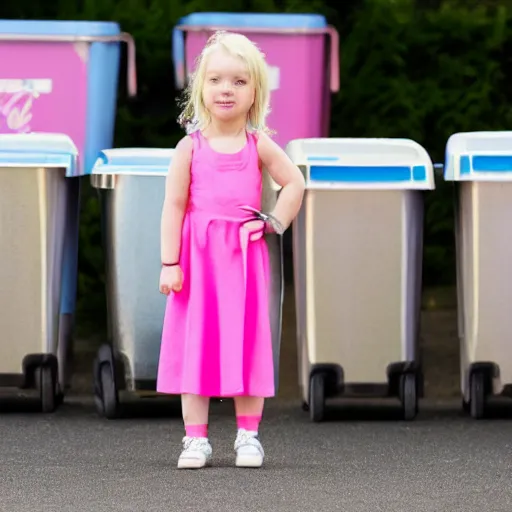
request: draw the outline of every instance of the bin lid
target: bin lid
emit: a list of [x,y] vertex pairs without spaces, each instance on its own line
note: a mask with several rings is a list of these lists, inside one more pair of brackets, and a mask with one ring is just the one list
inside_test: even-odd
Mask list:
[[173,149],[151,148],[116,148],[102,151],[96,161],[91,172],[94,175],[114,175],[118,174],[129,175],[140,175],[163,176],[167,174],[174,150]]
[[61,20],[14,20],[0,19],[0,34],[6,35],[30,35],[53,36],[87,36],[91,37],[100,36],[111,36],[120,34],[120,27],[118,23],[112,22],[67,21]]
[[324,30],[328,27],[326,18],[320,14],[298,13],[252,13],[242,12],[238,13],[230,12],[195,12],[181,18],[175,26],[172,33],[172,53],[175,66],[175,77],[177,87],[181,89],[185,86],[185,66],[184,62],[185,44],[183,30],[179,27],[188,27],[200,29],[204,28],[210,30],[222,27],[223,28],[239,30],[247,29],[256,30],[261,29],[267,32],[271,31],[302,32],[307,33],[308,30]]
[[78,175],[78,150],[70,137],[63,134],[56,134],[32,132],[27,134],[0,134],[0,165],[4,167],[57,167],[66,169],[66,176],[73,177]]
[[482,132],[463,132],[452,134],[448,140],[445,153],[444,176],[445,181],[512,181],[512,131],[484,131]]
[[435,188],[433,164],[426,150],[413,140],[396,138],[312,138],[292,140],[286,147],[286,152],[295,164],[304,168],[306,186],[310,189],[418,189],[431,190]]
[[309,29],[321,29],[327,26],[326,18],[320,14],[282,13],[248,13],[216,12],[196,12],[183,17],[178,21],[177,26],[183,25],[197,27],[208,26],[219,27],[219,26],[239,29],[248,28],[266,28]]

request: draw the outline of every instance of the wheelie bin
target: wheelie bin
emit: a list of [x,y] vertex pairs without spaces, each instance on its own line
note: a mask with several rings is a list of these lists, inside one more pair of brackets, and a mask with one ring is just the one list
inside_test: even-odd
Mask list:
[[77,148],[68,136],[57,134],[0,134],[0,250],[2,257],[0,268],[0,387],[31,391],[35,389],[39,395],[43,412],[52,412],[63,398],[65,381],[69,368],[68,354],[70,338],[62,334],[61,307],[65,291],[73,286],[65,281],[69,277],[64,268],[67,239],[78,237],[74,213],[77,201],[79,173]]
[[317,138],[291,141],[285,150],[306,178],[306,189],[302,208],[293,225],[293,243],[299,370],[299,380],[304,408],[309,410],[312,421],[324,420],[326,399],[337,396],[398,397],[401,401],[404,419],[415,419],[423,385],[418,350],[422,262],[424,191],[434,189],[433,165],[426,151],[414,141],[402,139],[340,138]]
[[[99,151],[112,145],[114,131],[121,47],[121,42],[128,45],[127,73],[128,94],[136,95],[136,70],[134,41],[129,34],[121,32],[119,25],[113,22],[42,20],[0,20],[0,134],[56,133],[68,135],[78,150],[77,174],[89,174]],[[67,347],[70,352],[61,357],[72,360],[72,337],[76,307],[78,246],[78,228],[81,191],[78,180],[73,182],[73,187],[77,187],[68,210],[70,235],[65,237],[63,291],[61,296],[60,347]],[[71,374],[59,375],[64,392],[70,385]]]
[[[103,243],[106,262],[106,281],[108,328],[108,340],[100,347],[94,365],[95,397],[98,414],[110,419],[118,417],[123,413],[123,393],[128,396],[150,397],[156,395],[156,382],[166,298],[158,289],[161,266],[160,253],[160,223],[165,191],[165,180],[173,153],[172,149],[134,148],[121,148],[102,151],[92,171],[91,184],[99,191],[103,228]],[[283,291],[282,254],[281,237],[269,233],[266,237],[269,248],[271,267],[270,309],[276,378],[278,374]],[[263,191],[264,211],[270,211],[280,190],[265,172]]]
[[99,151],[112,145],[117,99],[118,77],[120,62],[120,43],[126,43],[128,48],[127,71],[128,93],[133,97],[136,93],[136,74],[135,45],[131,35],[120,31],[119,24],[112,22],[35,20],[0,20],[0,133],[16,133],[45,132],[66,134],[72,139],[80,154],[79,166],[83,173],[89,173]]
[[512,395],[512,360],[509,353],[509,340],[512,335],[512,316],[510,312],[512,301],[512,273],[509,269],[512,258],[512,239],[502,224],[512,216],[512,131],[457,133],[453,134],[447,141],[444,179],[454,183],[455,197],[455,226],[458,312],[458,325],[460,344],[461,391],[463,407],[472,417],[477,419],[485,417],[489,398],[499,395]]
[[256,43],[266,56],[271,90],[271,111],[268,117],[268,125],[275,133],[274,139],[283,149],[291,139],[327,136],[329,130],[331,94],[339,91],[339,39],[337,31],[328,25],[324,16],[317,14],[196,12],[181,18],[173,30],[172,47],[176,86],[179,90],[186,87],[190,73],[194,72],[194,64],[210,36],[217,30],[233,31],[243,34]]

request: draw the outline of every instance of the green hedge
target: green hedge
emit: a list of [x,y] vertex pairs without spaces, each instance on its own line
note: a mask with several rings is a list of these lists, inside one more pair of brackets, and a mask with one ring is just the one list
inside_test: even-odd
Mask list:
[[[496,1],[386,0],[346,1],[338,5],[332,0],[217,0],[214,11],[318,12],[323,14],[340,30],[341,91],[333,98],[331,136],[411,137],[424,146],[436,162],[442,162],[446,140],[455,131],[507,129],[512,121],[510,85],[512,36],[510,26],[512,9],[509,2]],[[120,76],[120,90],[115,146],[173,146],[181,135],[175,120],[177,115],[171,56],[170,33],[178,18],[190,12],[210,10],[212,3],[205,0],[180,1],[176,0],[95,0],[46,2],[42,0],[17,0],[0,6],[0,17],[115,20],[136,38],[139,94],[135,100],[127,99],[124,77]],[[454,263],[452,187],[437,178],[437,191],[427,195],[424,281],[426,285],[449,285],[454,283]],[[97,198],[86,185],[81,218],[79,303],[83,318],[97,319],[104,306],[102,254],[100,244],[100,219]]]
[[[446,140],[453,133],[459,131],[506,129],[511,126],[510,61],[511,32],[510,27],[510,9],[492,6],[467,9],[448,2],[438,10],[419,10],[410,0],[366,1],[353,18],[350,28],[342,37],[341,50],[342,67],[341,76],[342,89],[333,106],[332,135],[409,137],[424,145],[436,162],[442,162]],[[454,257],[452,187],[437,178],[437,191],[427,195],[425,263],[425,285],[448,285],[454,283]]]

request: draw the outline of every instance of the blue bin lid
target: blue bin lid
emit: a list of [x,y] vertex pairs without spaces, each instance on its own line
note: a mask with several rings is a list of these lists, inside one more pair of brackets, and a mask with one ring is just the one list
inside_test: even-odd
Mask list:
[[90,174],[97,175],[111,175],[115,174],[132,175],[143,175],[164,176],[167,174],[174,150],[173,149],[153,148],[115,148],[101,151]]
[[19,167],[23,166],[34,167],[57,167],[66,169],[66,176],[70,177],[77,176],[78,170],[78,150],[71,138],[63,134],[51,134],[34,132],[27,134],[0,134],[0,165],[7,167]]
[[512,181],[512,131],[483,131],[481,132],[462,132],[451,135],[446,145],[444,169],[444,180],[449,181]]
[[312,189],[392,189],[431,190],[435,188],[433,164],[426,150],[416,142],[408,139],[390,138],[312,138],[292,140],[286,147],[286,152],[295,164],[306,168],[306,187]]
[[12,20],[0,19],[0,34],[19,35],[64,36],[87,36],[91,37],[98,36],[113,36],[120,34],[120,27],[118,23],[112,22],[104,22],[45,20]]
[[326,18],[318,14],[258,13],[236,13],[214,12],[196,12],[183,17],[178,21],[177,26],[183,25],[194,26],[219,26],[237,28],[279,28],[302,29],[321,29],[327,26]]

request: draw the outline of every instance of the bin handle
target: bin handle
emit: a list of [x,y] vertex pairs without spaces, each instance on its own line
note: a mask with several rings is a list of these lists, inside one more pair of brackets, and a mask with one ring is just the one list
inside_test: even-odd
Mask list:
[[[340,83],[339,46],[339,35],[337,31],[333,26],[329,25],[327,28],[319,29],[272,28],[266,27],[240,27],[240,31],[248,33],[276,33],[292,35],[299,33],[304,34],[327,34],[330,38],[331,43],[330,52],[330,89],[333,93],[339,91]],[[185,87],[185,51],[184,36],[183,32],[203,32],[207,34],[222,30],[227,31],[233,31],[234,27],[218,26],[197,26],[181,25],[174,28],[172,36],[173,44],[173,58],[175,65],[175,78],[177,87],[181,89]]]
[[137,95],[137,82],[136,59],[136,49],[134,39],[129,33],[122,32],[119,39],[127,44],[127,84],[128,92],[129,96],[134,97]]
[[127,44],[128,50],[127,75],[127,84],[129,96],[137,96],[136,58],[135,42],[132,36],[125,32],[111,36],[84,36],[62,35],[47,35],[25,34],[0,34],[0,41],[47,42],[69,42],[73,43],[80,42],[84,42],[88,43],[99,42],[107,43],[114,42],[123,42]]
[[329,25],[326,31],[330,38],[331,45],[330,50],[330,88],[332,93],[338,92],[340,87],[340,73],[339,50],[339,35],[337,31],[333,26]]
[[175,75],[175,81],[176,89],[183,89],[185,86],[185,51],[184,34],[180,26],[173,29],[172,36],[172,55],[174,63]]

